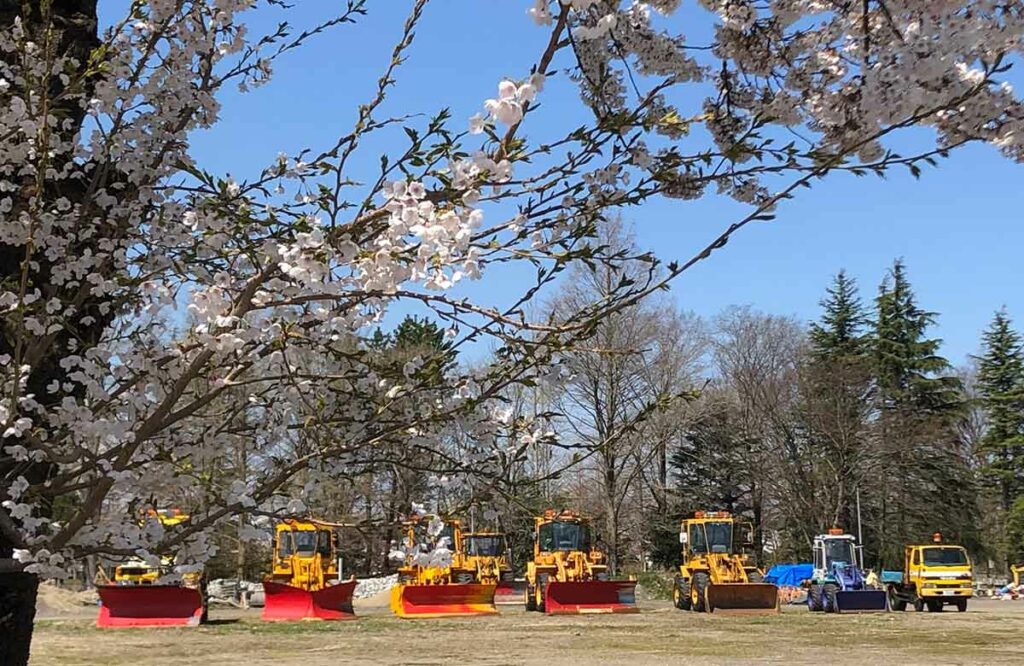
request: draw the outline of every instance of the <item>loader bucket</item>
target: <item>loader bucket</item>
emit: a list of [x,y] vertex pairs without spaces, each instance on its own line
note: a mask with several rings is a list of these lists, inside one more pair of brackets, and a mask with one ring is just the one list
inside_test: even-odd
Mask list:
[[843,613],[858,612],[884,612],[888,610],[887,597],[886,592],[881,590],[864,590],[852,591],[840,591],[836,593],[836,600],[837,612]]
[[731,584],[710,584],[707,589],[707,599],[710,611],[726,614],[746,614],[753,615],[779,613],[779,595],[777,586],[764,583],[733,583]]
[[497,584],[495,595],[494,602],[499,605],[509,604],[522,605],[527,582],[523,580],[516,581],[502,581]]
[[488,615],[498,614],[494,602],[496,584],[454,584],[414,585],[400,584],[392,587],[390,608],[398,616],[404,618],[431,618]]
[[351,580],[328,586],[318,591],[310,591],[284,584],[268,581],[263,582],[265,599],[261,619],[265,621],[322,620],[355,619],[352,603],[353,594],[356,584],[356,579]]
[[545,612],[551,614],[629,613],[639,612],[635,600],[636,581],[603,581],[553,582],[548,583],[545,595]]
[[100,585],[97,589],[101,604],[96,625],[101,628],[120,627],[195,626],[200,624],[204,608],[199,589],[173,585]]

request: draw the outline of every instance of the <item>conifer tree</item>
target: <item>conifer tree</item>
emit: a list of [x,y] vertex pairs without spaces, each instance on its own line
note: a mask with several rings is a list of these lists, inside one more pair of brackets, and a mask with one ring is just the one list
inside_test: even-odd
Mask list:
[[939,529],[968,545],[976,543],[974,481],[968,461],[958,444],[955,427],[963,407],[961,381],[950,373],[952,365],[939,354],[941,339],[927,337],[928,329],[935,322],[936,314],[919,308],[902,260],[897,260],[880,287],[876,302],[876,317],[871,341],[875,390],[877,454],[882,472],[873,494],[872,531],[877,532],[879,560],[886,564],[897,563],[902,556],[902,545]]
[[1024,346],[1018,333],[1014,331],[1006,310],[996,312],[990,325],[983,335],[983,353],[976,358],[978,365],[977,385],[981,406],[986,416],[987,428],[981,442],[981,452],[985,462],[985,472],[999,484],[1001,508],[1008,513],[1015,501],[1024,494]]
[[864,327],[867,320],[855,280],[849,277],[844,270],[840,270],[834,278],[831,286],[826,289],[827,296],[820,302],[823,312],[820,322],[811,323],[809,335],[813,355],[818,358],[831,358],[860,356],[865,350]]

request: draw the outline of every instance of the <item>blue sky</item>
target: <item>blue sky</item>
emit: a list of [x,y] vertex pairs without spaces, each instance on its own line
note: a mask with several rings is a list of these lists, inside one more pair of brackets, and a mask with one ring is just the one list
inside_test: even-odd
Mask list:
[[[922,307],[941,313],[934,334],[945,340],[944,353],[956,364],[978,349],[979,335],[996,309],[1005,304],[1020,329],[1024,329],[1021,253],[1024,246],[1022,167],[1006,160],[989,146],[966,148],[916,180],[905,172],[892,172],[885,181],[873,177],[834,176],[779,207],[777,220],[746,228],[721,251],[677,280],[671,293],[681,307],[709,316],[732,304],[748,304],[766,311],[812,320],[830,276],[842,267],[859,281],[865,300],[871,299],[893,258],[903,256]],[[219,126],[193,136],[194,155],[205,168],[245,178],[281,151],[293,154],[303,147],[322,147],[351,128],[357,104],[367,100],[385,64],[411,0],[370,0],[369,15],[356,26],[346,26],[313,41],[307,49],[277,63],[271,84],[246,95],[228,94]],[[504,76],[523,78],[546,36],[525,16],[528,0],[435,0],[429,5],[388,110],[430,114],[447,105],[459,123],[480,109],[482,100],[495,95],[497,83]],[[735,219],[740,207],[717,198],[695,202],[657,201],[626,213],[637,229],[638,243],[666,260],[686,259]],[[584,116],[569,83],[561,77],[544,91],[541,108],[526,130],[534,140],[548,137]],[[297,8],[288,19],[303,27],[344,4],[336,0],[294,0]],[[513,293],[505,283],[486,278],[472,289],[475,297],[501,302]],[[690,3],[682,19],[695,25],[685,31],[697,43],[706,31],[706,17]],[[122,0],[100,0],[103,18],[109,22],[126,3]],[[376,166],[373,150],[388,148],[368,143],[367,169]],[[280,15],[268,15],[252,29],[271,25]]]

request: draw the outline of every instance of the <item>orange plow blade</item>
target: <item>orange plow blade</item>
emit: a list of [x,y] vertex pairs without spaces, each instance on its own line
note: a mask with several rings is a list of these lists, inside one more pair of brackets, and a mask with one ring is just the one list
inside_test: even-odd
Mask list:
[[101,603],[96,625],[101,628],[120,627],[191,626],[199,626],[203,613],[203,604],[199,589],[170,585],[103,585],[96,587]]
[[779,600],[778,587],[772,584],[760,583],[736,583],[732,584],[712,584],[707,589],[707,598],[710,611],[727,614],[744,614],[751,615],[774,614],[779,612]]
[[494,602],[496,584],[459,584],[413,585],[398,584],[391,589],[391,609],[397,616],[405,618],[430,618],[487,615],[498,614]]
[[629,613],[639,612],[635,600],[636,581],[587,581],[583,582],[549,582],[546,589],[545,600],[545,612],[549,614]]
[[310,591],[280,583],[264,581],[265,603],[261,616],[264,621],[327,620],[355,619],[352,603],[353,593],[356,586],[356,579],[351,580],[328,586],[320,590]]

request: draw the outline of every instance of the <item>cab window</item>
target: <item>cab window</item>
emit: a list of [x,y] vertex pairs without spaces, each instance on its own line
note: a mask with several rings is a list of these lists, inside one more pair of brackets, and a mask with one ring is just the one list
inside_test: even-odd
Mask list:
[[707,547],[703,527],[701,524],[691,524],[689,531],[690,549],[695,553],[707,553]]
[[920,565],[920,552],[917,550],[913,550],[912,557],[911,561],[914,566]]
[[332,532],[327,530],[321,530],[319,534],[317,549],[322,558],[332,559]]
[[551,552],[555,550],[554,543],[554,529],[552,523],[547,523],[540,526],[539,531],[539,542],[540,550],[544,552]]

